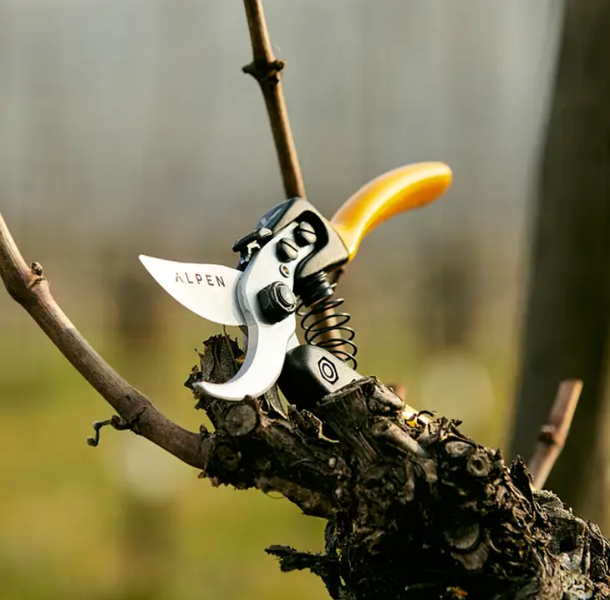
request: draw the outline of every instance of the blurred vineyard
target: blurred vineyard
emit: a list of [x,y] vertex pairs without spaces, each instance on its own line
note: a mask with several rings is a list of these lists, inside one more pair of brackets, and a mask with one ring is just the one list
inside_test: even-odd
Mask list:
[[[466,430],[487,445],[502,446],[509,426],[531,185],[560,15],[552,1],[496,3],[479,0],[408,2],[354,0],[264,1],[277,55],[288,59],[286,93],[310,199],[328,216],[358,187],[381,172],[408,162],[438,158],[453,166],[456,176],[452,192],[429,208],[386,224],[369,237],[340,285],[358,334],[360,371],[407,387],[410,404],[464,419]],[[42,262],[58,302],[104,357],[172,419],[195,431],[202,419],[183,383],[197,358],[194,348],[218,329],[187,313],[150,281],[136,259],[139,252],[184,261],[235,263],[230,247],[270,205],[283,198],[260,91],[239,69],[251,58],[242,3],[213,0],[0,0],[0,208],[27,259]],[[214,488],[190,469],[131,434],[103,430],[99,449],[85,445],[94,420],[110,417],[109,407],[87,386],[7,295],[0,294],[0,579],[3,600],[115,599],[119,600],[325,598],[322,584],[307,574],[281,574],[274,559],[265,556],[263,548],[276,542],[310,550],[322,550],[323,522],[303,516],[283,498]]]

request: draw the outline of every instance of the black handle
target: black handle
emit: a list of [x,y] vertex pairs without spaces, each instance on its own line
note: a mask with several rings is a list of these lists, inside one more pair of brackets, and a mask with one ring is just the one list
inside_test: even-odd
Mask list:
[[339,358],[324,348],[312,345],[301,345],[294,348],[287,353],[283,369],[278,382],[279,387],[289,402],[301,409],[307,409],[314,413],[316,404],[326,396],[363,377]]

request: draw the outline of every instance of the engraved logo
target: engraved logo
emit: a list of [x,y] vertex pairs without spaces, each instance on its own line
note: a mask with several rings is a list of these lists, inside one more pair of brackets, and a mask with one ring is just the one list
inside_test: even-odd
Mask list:
[[187,272],[176,272],[175,279],[175,283],[191,284],[196,285],[206,285],[210,287],[226,287],[224,279],[222,276],[206,274],[195,272],[191,273]]
[[318,367],[321,375],[328,383],[332,384],[336,383],[338,379],[338,375],[337,370],[334,364],[327,358],[323,356],[318,362]]

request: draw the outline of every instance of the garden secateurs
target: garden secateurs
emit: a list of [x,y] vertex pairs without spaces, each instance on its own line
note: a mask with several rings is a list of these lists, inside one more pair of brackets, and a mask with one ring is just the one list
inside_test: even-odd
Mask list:
[[[311,203],[302,198],[292,198],[278,204],[261,217],[255,228],[232,246],[240,256],[236,268],[211,264],[182,263],[141,255],[140,260],[156,281],[176,300],[199,316],[223,325],[240,327],[247,340],[244,362],[235,376],[223,384],[200,381],[193,384],[194,389],[206,396],[228,401],[261,396],[277,383],[289,402],[303,408],[362,376],[356,370],[354,330],[347,326],[350,314],[334,312],[344,300],[332,298],[340,268],[353,259],[364,236],[379,224],[397,214],[429,203],[443,193],[451,183],[452,172],[444,163],[428,162],[404,166],[385,173],[367,184],[345,202],[331,220],[327,220]],[[300,344],[297,335],[297,313],[301,318],[305,344]]]

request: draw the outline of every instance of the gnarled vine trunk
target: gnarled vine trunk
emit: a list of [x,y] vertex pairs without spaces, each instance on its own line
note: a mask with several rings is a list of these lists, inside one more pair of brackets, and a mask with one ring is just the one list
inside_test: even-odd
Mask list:
[[[507,466],[500,450],[484,448],[458,430],[459,423],[442,418],[406,420],[402,400],[374,377],[355,382],[318,403],[314,414],[290,407],[286,416],[273,411],[266,399],[248,399],[234,404],[199,398],[197,406],[206,410],[216,430],[202,433],[211,450],[203,474],[216,483],[283,493],[307,514],[327,519],[325,553],[313,555],[284,546],[273,546],[266,551],[279,557],[282,570],[309,569],[323,579],[332,598],[357,600],[382,599],[542,599],[610,598],[610,545],[596,526],[578,518],[551,492],[533,491],[527,469],[520,459]],[[207,341],[200,368],[192,371],[186,386],[200,378],[223,383],[237,371],[240,352],[235,343],[220,335]]]

